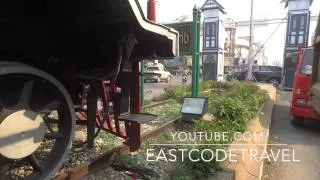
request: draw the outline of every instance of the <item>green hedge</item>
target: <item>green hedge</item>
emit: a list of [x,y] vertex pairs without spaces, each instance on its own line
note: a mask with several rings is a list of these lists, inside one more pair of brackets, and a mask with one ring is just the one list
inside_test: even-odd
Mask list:
[[[262,90],[252,83],[232,81],[233,82],[221,82],[205,81],[200,84],[201,91],[207,91],[206,93],[202,93],[202,96],[208,97],[209,108],[208,110],[215,118],[211,121],[200,120],[193,123],[185,123],[181,121],[176,122],[174,132],[227,132],[228,134],[232,134],[236,132],[245,132],[251,119],[252,119],[256,116],[259,109],[265,100],[266,92]],[[214,161],[208,162],[200,161],[192,163],[187,157],[184,161],[173,165],[176,167],[168,172],[170,179],[195,179],[208,177],[214,175],[219,169],[219,163]],[[184,97],[191,95],[191,89],[190,85],[182,85],[166,89],[165,93],[158,97],[153,99],[153,101],[161,101],[167,99],[172,99],[178,102],[176,105],[177,107],[181,104]],[[142,145],[141,151],[144,151],[149,148],[148,143],[182,143],[180,142],[172,142],[171,134],[168,132],[154,139],[151,139]],[[222,141],[216,141],[212,140],[212,142],[205,141],[201,142],[191,142],[189,143],[206,144],[230,144],[233,140],[231,136],[228,142]],[[173,114],[173,108],[170,106],[155,110],[158,114]],[[204,149],[213,149],[211,150],[227,148],[227,146],[222,145],[218,146],[201,146],[196,148],[201,151]],[[167,167],[168,166],[163,164],[145,163],[151,166]],[[179,146],[179,148],[191,148],[187,147]],[[194,153],[193,156],[199,156],[199,154]],[[167,147],[171,149],[176,147]]]
[[[200,83],[202,90],[214,89],[211,92],[206,94],[209,101],[209,113],[211,113],[215,116],[213,121],[194,121],[195,126],[191,127],[182,123],[177,123],[177,131],[187,132],[185,131],[202,132],[227,132],[228,134],[232,134],[236,132],[245,132],[248,126],[248,124],[256,115],[263,102],[265,101],[266,96],[266,92],[262,90],[257,86],[251,83],[243,82],[216,82],[209,81]],[[180,174],[183,179],[194,179],[202,177],[206,177],[214,175],[219,168],[219,163],[215,162],[204,162],[200,161],[196,162],[191,162],[187,160],[182,164],[185,169],[184,173],[192,170],[192,174],[187,173],[187,175]],[[183,97],[190,94],[190,87],[177,87],[167,90],[168,96],[180,102]],[[226,144],[230,143],[234,140],[229,138],[229,142],[222,142],[224,141],[216,142],[214,141],[196,142],[202,144],[206,144],[210,143],[215,144]],[[216,146],[212,147],[198,147],[199,150],[208,149],[226,148],[226,146]]]

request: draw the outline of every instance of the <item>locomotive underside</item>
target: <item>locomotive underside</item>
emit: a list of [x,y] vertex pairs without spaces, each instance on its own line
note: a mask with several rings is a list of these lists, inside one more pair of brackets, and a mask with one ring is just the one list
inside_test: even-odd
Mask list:
[[[99,92],[98,83],[103,80],[108,80],[120,87],[127,85],[133,79],[125,78],[131,76],[138,61],[144,59],[153,59],[170,58],[176,56],[177,32],[146,20],[136,0],[98,0],[94,1],[84,0],[51,1],[47,0],[17,1],[7,1],[0,2],[0,22],[1,26],[0,41],[0,155],[0,179],[12,169],[26,163],[31,164],[33,172],[28,178],[33,179],[48,179],[60,167],[70,148],[74,132],[75,122],[75,116],[74,105],[79,103],[79,96],[83,91],[83,83],[94,84],[97,88],[91,87],[91,91]],[[44,160],[40,159],[36,153],[41,151],[42,145],[47,143],[52,145]],[[89,110],[88,105],[87,116],[95,118],[96,107]],[[97,97],[89,93],[88,103],[96,104]],[[115,118],[120,114],[120,110],[116,109]],[[117,97],[122,101],[124,97]]]
[[[121,0],[114,1],[108,0],[99,0],[94,2],[85,0],[79,1],[45,1],[35,0],[33,1],[22,1],[18,3],[14,1],[3,2],[1,3],[9,3],[1,6],[1,28],[2,29],[0,47],[2,56],[2,60],[17,61],[29,64],[42,69],[52,74],[67,85],[69,79],[91,79],[104,78],[113,76],[120,60],[120,56],[124,55],[124,60],[134,61],[143,58],[170,57],[174,56],[173,52],[167,49],[173,50],[172,39],[145,29],[140,25],[130,5],[133,1]],[[122,55],[120,48],[124,51]]]

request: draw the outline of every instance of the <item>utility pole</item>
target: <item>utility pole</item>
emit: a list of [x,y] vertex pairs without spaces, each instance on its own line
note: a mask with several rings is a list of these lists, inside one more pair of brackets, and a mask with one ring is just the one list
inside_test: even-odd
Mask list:
[[250,21],[250,30],[249,41],[249,45],[248,62],[248,80],[252,80],[253,79],[252,76],[252,72],[253,56],[253,1],[255,0],[251,0],[251,4]]

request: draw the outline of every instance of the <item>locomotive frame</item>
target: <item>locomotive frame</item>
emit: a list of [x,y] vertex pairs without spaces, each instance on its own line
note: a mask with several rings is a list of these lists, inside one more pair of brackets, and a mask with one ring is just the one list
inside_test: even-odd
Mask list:
[[[72,145],[76,122],[76,112],[87,116],[86,121],[89,148],[93,147],[93,142],[96,126],[118,136],[125,138],[132,151],[137,150],[140,145],[140,124],[153,118],[153,115],[140,113],[140,82],[139,61],[143,59],[160,59],[171,58],[178,55],[178,31],[150,22],[145,18],[137,0],[99,0],[94,2],[85,0],[75,1],[71,0],[65,1],[34,0],[33,1],[8,1],[1,2],[1,16],[0,23],[3,31],[0,35],[0,127],[0,175],[5,177],[10,168],[18,168],[28,163],[32,168],[26,179],[50,179],[63,163]],[[112,101],[113,105],[113,119],[108,113],[107,104]],[[97,108],[97,101],[100,96],[103,101],[102,111]],[[87,101],[87,109],[82,108],[80,96]],[[83,84],[89,85],[89,89],[83,97]],[[120,120],[125,124],[122,132],[119,125]],[[107,97],[106,88],[110,90],[112,95]]]

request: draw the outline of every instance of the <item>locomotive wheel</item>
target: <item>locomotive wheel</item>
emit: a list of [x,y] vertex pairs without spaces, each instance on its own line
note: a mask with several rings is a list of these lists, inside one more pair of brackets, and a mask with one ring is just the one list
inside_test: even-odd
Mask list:
[[[75,126],[75,116],[72,101],[67,91],[60,82],[50,75],[40,70],[24,64],[7,62],[0,62],[0,153],[0,179],[20,178],[33,179],[51,179],[54,174],[62,164],[66,157],[71,147]],[[16,172],[24,172],[23,174],[16,175]]]

